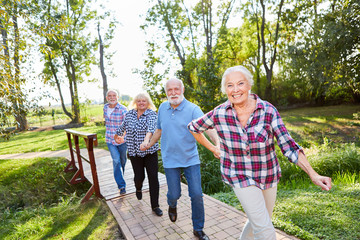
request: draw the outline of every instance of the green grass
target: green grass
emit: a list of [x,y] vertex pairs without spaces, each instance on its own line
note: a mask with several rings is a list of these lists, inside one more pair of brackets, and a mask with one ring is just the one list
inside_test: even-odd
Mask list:
[[303,108],[281,111],[280,114],[287,128],[296,141],[297,141],[305,147],[309,147],[313,145],[320,145],[324,143],[324,138],[327,138],[329,141],[337,143],[354,142],[359,142],[360,119],[356,117],[356,113],[360,112],[360,105],[339,105],[337,106]]
[[[15,134],[8,140],[0,138],[0,154],[24,153],[29,152],[51,151],[68,149],[68,142],[66,134],[64,130],[52,130],[50,131],[29,131]],[[96,133],[98,138],[98,148],[106,148],[105,135],[105,126],[99,126],[93,125],[74,129],[74,130],[84,132],[92,133]],[[85,147],[85,143],[83,139],[79,139],[81,149]]]
[[[344,179],[344,174],[340,175],[334,179],[334,184],[333,189],[329,192],[325,192],[315,186],[307,179],[300,179],[296,180],[296,187],[291,183],[280,183],[278,187],[278,193],[272,219],[275,227],[299,238],[309,240],[317,239],[340,240],[340,239],[347,240],[360,239],[360,173],[358,174],[349,174],[345,179],[351,179],[350,183]],[[241,205],[233,192],[219,193],[212,195],[215,198],[243,211]]]
[[[33,112],[30,112],[27,117],[28,123],[30,127],[42,127],[56,125],[62,125],[67,124],[71,119],[65,114],[60,106],[54,107],[45,107],[41,114]],[[103,120],[103,105],[96,104],[90,105],[86,105],[82,104],[80,108],[80,114],[82,122],[88,122],[90,121],[95,122]],[[68,111],[71,112],[71,108],[67,108]],[[54,112],[54,115],[51,114]]]
[[36,158],[33,159],[0,160],[0,239],[102,239],[119,239],[121,236],[116,222],[104,201],[100,200],[94,200],[83,204],[79,204],[82,198],[90,186],[90,183],[82,183],[74,185],[70,185],[66,180],[71,178],[71,173],[65,174],[63,170],[67,162],[64,158]]

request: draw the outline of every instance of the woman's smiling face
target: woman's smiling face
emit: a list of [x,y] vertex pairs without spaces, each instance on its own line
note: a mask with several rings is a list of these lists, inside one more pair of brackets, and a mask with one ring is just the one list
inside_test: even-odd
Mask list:
[[227,75],[225,82],[225,91],[230,102],[234,105],[241,105],[245,104],[248,98],[249,92],[251,88],[251,86],[249,82],[244,75],[240,72],[232,72]]
[[144,111],[148,108],[149,104],[147,100],[145,98],[141,98],[137,100],[136,101],[136,105],[138,110]]

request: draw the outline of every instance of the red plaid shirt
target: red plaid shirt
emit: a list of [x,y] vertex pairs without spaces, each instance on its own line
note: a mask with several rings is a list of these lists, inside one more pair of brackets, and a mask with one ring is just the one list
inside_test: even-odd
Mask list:
[[274,140],[274,135],[282,152],[291,162],[296,163],[298,160],[298,155],[301,148],[292,138],[285,127],[283,122],[276,108],[268,102],[261,100],[257,95],[251,94],[256,100],[256,108],[248,120],[246,127],[242,127],[237,117],[236,112],[229,101],[225,102],[203,116],[191,122],[188,126],[189,130],[195,132],[203,132],[208,129],[216,129],[220,139],[220,147],[221,155],[220,157],[222,178],[224,182],[229,184],[234,187],[238,187],[243,188],[251,185],[255,185],[261,189],[271,188],[277,184],[281,176],[281,171],[275,151]]
[[109,103],[105,104],[103,109],[105,122],[106,130],[105,136],[106,138],[106,143],[110,143],[114,145],[120,145],[114,141],[114,136],[116,133],[116,131],[120,126],[124,120],[127,111],[126,107],[118,103],[117,104],[114,109],[109,118],[108,115],[109,107]]

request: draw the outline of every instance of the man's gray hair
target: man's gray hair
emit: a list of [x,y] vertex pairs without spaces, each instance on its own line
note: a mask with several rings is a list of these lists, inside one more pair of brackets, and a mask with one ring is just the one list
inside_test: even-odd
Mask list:
[[107,97],[110,92],[114,92],[116,95],[117,96],[119,97],[119,94],[117,90],[113,89],[109,89],[106,94]]
[[181,87],[183,91],[184,90],[184,86],[183,81],[177,78],[174,77],[169,79],[165,82],[164,87],[165,93],[167,90],[167,85],[169,81],[171,81],[175,80],[181,83]]
[[253,86],[253,77],[251,73],[246,67],[238,65],[239,66],[234,66],[227,69],[225,71],[222,77],[221,85],[221,89],[222,93],[226,94],[225,87],[225,82],[228,74],[235,72],[239,72],[243,74],[250,85],[251,86]]

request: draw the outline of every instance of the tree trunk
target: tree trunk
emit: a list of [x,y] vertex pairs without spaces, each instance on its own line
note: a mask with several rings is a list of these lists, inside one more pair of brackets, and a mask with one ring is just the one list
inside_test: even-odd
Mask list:
[[282,11],[282,7],[285,0],[281,0],[279,4],[279,8],[277,16],[277,20],[275,33],[273,46],[271,51],[271,55],[269,65],[268,64],[266,58],[266,53],[265,32],[265,26],[266,18],[265,20],[266,12],[265,14],[266,8],[266,7],[264,3],[264,0],[260,0],[260,3],[262,7],[262,22],[261,27],[262,49],[262,53],[263,63],[265,70],[267,81],[265,96],[265,100],[266,99],[270,101],[272,100],[272,85],[273,67],[275,63],[276,59],[277,51],[277,46],[279,35],[280,19]]
[[192,82],[191,79],[191,75],[189,71],[187,71],[185,66],[186,62],[186,58],[185,53],[180,49],[183,49],[179,42],[176,39],[173,32],[173,29],[170,23],[169,19],[169,15],[166,8],[165,8],[163,3],[159,0],[158,0],[158,4],[160,8],[163,13],[163,19],[166,27],[170,36],[171,40],[173,43],[177,54],[180,60],[181,65],[183,70],[179,71],[179,74],[186,83],[192,88],[194,87]]
[[78,94],[77,81],[75,73],[76,72],[75,67],[73,63],[71,55],[69,55],[69,61],[71,69],[71,77],[74,91],[72,96],[73,102],[74,103],[72,107],[73,107],[73,115],[74,117],[73,122],[76,123],[80,123],[80,104]]
[[103,102],[105,105],[106,101],[107,103],[106,96],[108,90],[107,77],[105,73],[104,66],[104,48],[100,32],[100,24],[98,24],[98,33],[99,41],[100,47],[99,45],[100,55],[100,69],[103,81]]
[[13,104],[16,105],[17,112],[16,113],[15,118],[17,122],[18,130],[20,131],[24,131],[28,129],[28,124],[26,116],[27,114],[25,110],[24,109],[24,101],[20,86],[21,86],[20,73],[19,51],[20,47],[20,35],[18,25],[17,17],[15,14],[12,18],[14,26],[15,41],[14,52],[14,62],[15,72],[14,79],[15,85],[14,87],[18,95]]
[[62,93],[61,88],[60,82],[57,76],[56,71],[52,63],[52,59],[50,55],[48,55],[51,71],[54,77],[58,90],[60,98],[62,108],[65,114],[71,119],[73,119],[73,117],[71,113],[66,109]]

